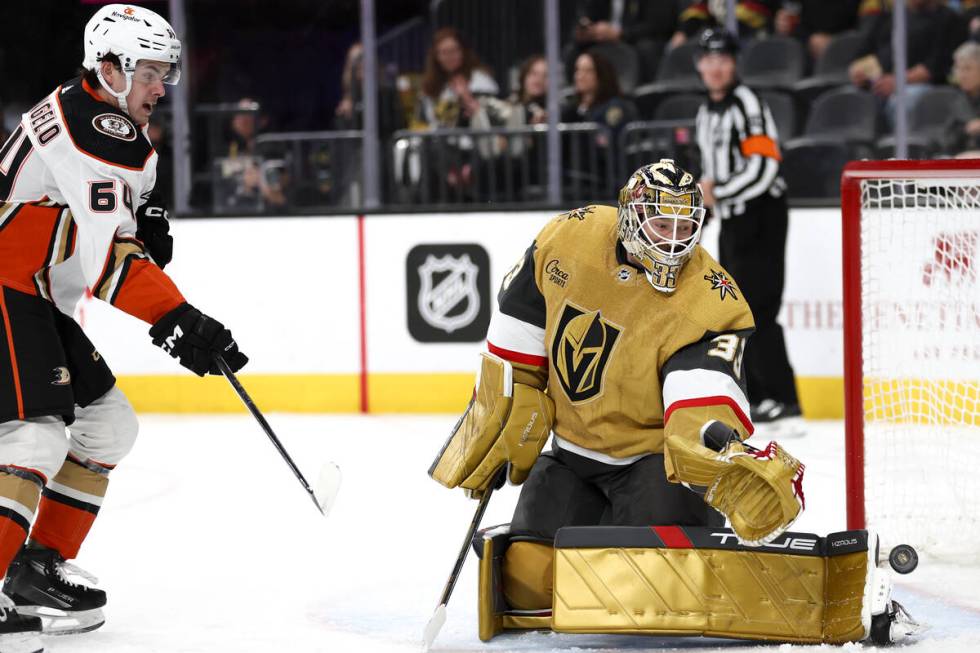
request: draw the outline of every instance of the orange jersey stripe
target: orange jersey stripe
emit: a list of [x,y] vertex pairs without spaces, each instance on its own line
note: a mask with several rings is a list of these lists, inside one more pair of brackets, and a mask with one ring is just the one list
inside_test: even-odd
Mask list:
[[52,238],[62,211],[61,207],[47,207],[24,203],[0,230],[0,277],[5,284],[31,295],[37,295],[33,280],[36,273],[46,265],[52,243]]
[[163,315],[186,301],[172,280],[158,266],[146,259],[130,258],[128,262],[128,269],[123,272],[113,297],[109,298],[111,304],[129,314],[139,318],[150,324],[155,324]]
[[770,137],[763,135],[755,135],[747,138],[741,142],[741,153],[745,156],[759,155],[781,161],[782,159],[777,143]]
[[16,398],[18,410],[18,418],[21,420],[25,419],[24,410],[23,399],[16,354],[8,311],[5,299],[5,290],[3,286],[0,286],[0,313],[2,313],[3,321],[7,337],[13,382]]

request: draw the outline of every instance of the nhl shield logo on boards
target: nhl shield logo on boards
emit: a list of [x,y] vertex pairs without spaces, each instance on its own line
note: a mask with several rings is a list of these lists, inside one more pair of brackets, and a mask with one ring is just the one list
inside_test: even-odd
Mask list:
[[136,127],[126,118],[117,114],[107,113],[103,113],[94,117],[92,121],[93,127],[98,131],[109,136],[125,141],[133,141],[136,139],[137,131]]
[[408,321],[410,334],[419,342],[479,342],[485,337],[490,315],[489,271],[489,257],[481,246],[474,244],[459,245],[418,245],[409,252],[406,263],[408,298]]
[[[418,269],[421,286],[417,301],[420,313],[429,324],[450,333],[470,324],[479,312],[481,301],[476,288],[476,281],[479,270],[467,254],[459,258],[448,255],[438,258],[430,254]],[[445,273],[437,283],[435,275]],[[456,307],[461,307],[459,311],[455,311]]]

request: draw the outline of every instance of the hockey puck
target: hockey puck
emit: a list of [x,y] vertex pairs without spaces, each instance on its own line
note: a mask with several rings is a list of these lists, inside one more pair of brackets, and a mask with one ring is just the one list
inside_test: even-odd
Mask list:
[[889,554],[889,563],[893,570],[900,574],[907,574],[915,570],[918,564],[918,556],[915,550],[912,546],[905,544],[901,544],[894,547]]

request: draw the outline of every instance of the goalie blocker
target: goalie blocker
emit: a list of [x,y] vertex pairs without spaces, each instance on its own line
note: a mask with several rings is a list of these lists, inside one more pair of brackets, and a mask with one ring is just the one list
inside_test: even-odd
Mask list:
[[555,542],[552,610],[524,611],[510,609],[504,597],[503,555],[512,542],[527,538],[511,537],[507,525],[482,530],[472,543],[479,557],[479,636],[484,642],[507,630],[551,629],[557,632],[700,636],[803,643],[842,643],[870,639],[880,645],[901,640],[922,629],[891,596],[891,581],[887,570],[877,568],[877,536],[864,530],[837,532],[824,537],[807,533],[787,532],[765,546],[742,546],[731,529],[670,526],[636,527],[567,527],[559,530]]

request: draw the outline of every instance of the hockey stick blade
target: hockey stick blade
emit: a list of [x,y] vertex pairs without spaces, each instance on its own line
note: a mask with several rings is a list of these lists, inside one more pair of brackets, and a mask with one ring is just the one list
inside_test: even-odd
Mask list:
[[438,635],[447,618],[446,605],[441,603],[436,609],[426,626],[423,634],[422,649],[423,653],[427,653],[430,649],[435,639]]
[[321,512],[325,517],[329,514],[338,494],[342,478],[340,469],[333,461],[323,464],[313,489],[313,493],[317,504]]

